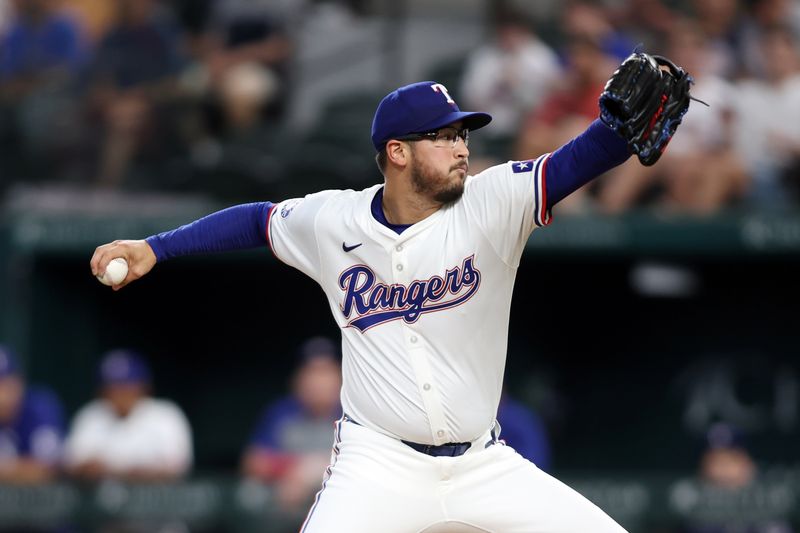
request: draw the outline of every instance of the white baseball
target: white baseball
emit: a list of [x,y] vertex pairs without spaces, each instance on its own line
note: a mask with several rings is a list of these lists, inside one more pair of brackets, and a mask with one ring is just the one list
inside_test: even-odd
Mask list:
[[128,269],[127,261],[123,258],[118,257],[111,260],[107,266],[105,271],[102,276],[98,275],[97,278],[102,283],[109,286],[121,283],[127,277]]

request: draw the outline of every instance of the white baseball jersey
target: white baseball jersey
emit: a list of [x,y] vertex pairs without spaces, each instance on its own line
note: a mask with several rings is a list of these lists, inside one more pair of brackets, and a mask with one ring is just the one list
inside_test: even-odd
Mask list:
[[[510,305],[517,266],[532,229],[549,222],[544,185],[548,155],[535,160],[502,164],[466,180],[463,198],[397,234],[378,220],[380,185],[361,191],[327,191],[275,205],[267,223],[268,238],[276,256],[315,279],[323,289],[343,335],[343,410],[348,416],[337,422],[331,463],[300,532],[305,533],[483,533],[495,532],[514,533],[626,533],[622,528],[589,501],[544,472],[496,439],[495,417],[504,375]],[[470,443],[465,453],[452,457],[433,457],[399,441],[427,444]]]
[[144,398],[138,402],[128,416],[121,418],[116,415],[108,402],[101,399],[94,400],[82,408],[76,415],[65,445],[65,463],[71,466],[77,466],[88,461],[99,460],[113,472],[124,472],[139,468],[165,469],[180,474],[187,472],[192,464],[192,441],[190,425],[183,411],[171,401],[153,398]]
[[502,164],[466,179],[463,197],[398,234],[375,219],[370,209],[381,184],[361,191],[326,191],[283,202],[273,208],[267,224],[268,237],[275,256],[316,280],[325,292],[333,314],[343,333],[343,384],[341,398],[344,412],[366,427],[395,438],[426,444],[473,441],[492,427],[500,397],[505,366],[510,305],[518,262],[533,228],[549,223],[544,186],[547,154],[535,160]]

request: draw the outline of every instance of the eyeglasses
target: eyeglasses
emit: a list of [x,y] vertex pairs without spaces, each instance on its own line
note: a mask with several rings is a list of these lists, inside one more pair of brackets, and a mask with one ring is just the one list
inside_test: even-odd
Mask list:
[[465,146],[469,146],[469,130],[466,128],[458,129],[449,127],[443,128],[437,131],[411,134],[396,138],[397,140],[406,141],[410,141],[429,140],[433,141],[435,147],[443,147],[455,148],[460,138],[464,141]]

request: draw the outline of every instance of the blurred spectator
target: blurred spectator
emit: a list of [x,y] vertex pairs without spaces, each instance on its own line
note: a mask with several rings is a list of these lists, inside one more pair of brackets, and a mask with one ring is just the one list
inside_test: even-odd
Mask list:
[[[571,0],[565,3],[561,15],[561,28],[567,39],[580,36],[591,39],[607,54],[615,58],[616,62],[620,62],[634,51],[634,49],[640,41],[635,41],[612,23],[612,11],[607,7],[598,3],[581,0]],[[647,2],[654,3],[656,8],[661,4],[657,2]]]
[[[673,3],[660,0],[622,0],[611,4],[608,8],[609,12],[609,17],[624,33],[627,37],[628,42],[634,46],[640,43],[644,46],[644,50],[656,50],[669,33],[676,21],[677,14],[673,9]],[[632,47],[627,50],[628,54],[633,51]]]
[[0,483],[19,484],[43,483],[52,480],[58,472],[61,455],[64,429],[62,408],[55,394],[46,389],[27,386],[21,375],[14,356],[8,348],[0,345]]
[[746,14],[740,27],[738,37],[739,55],[741,63],[741,76],[752,77],[763,79],[767,76],[762,55],[761,44],[764,32],[775,26],[784,24],[791,30],[795,37],[800,36],[800,21],[797,16],[800,12],[800,3],[793,0],[750,0],[745,2]]
[[202,57],[212,93],[223,99],[226,95],[225,86],[232,82],[227,78],[239,76],[240,68],[259,69],[263,78],[269,80],[269,92],[265,94],[268,104],[264,107],[276,116],[283,110],[283,98],[286,94],[286,67],[292,48],[286,27],[295,12],[292,5],[304,3],[295,1],[278,2],[263,0],[213,0],[210,13],[210,27],[204,38]]
[[700,476],[703,482],[713,486],[731,490],[741,489],[749,485],[755,480],[757,471],[755,462],[744,446],[743,436],[728,424],[717,423],[710,428],[707,434],[707,445],[700,462]]
[[635,157],[620,167],[600,185],[599,204],[607,212],[618,212],[641,203],[644,199],[653,200],[668,208],[706,214],[714,212],[745,196],[749,182],[749,177],[739,156],[733,148],[735,112],[739,107],[733,87],[724,79],[709,72],[710,50],[707,41],[697,25],[687,21],[675,25],[669,37],[669,46],[665,54],[692,75],[696,81],[691,90],[692,95],[708,103],[710,108],[698,102],[692,103],[677,132],[658,164],[650,167],[642,166]]
[[[591,122],[599,116],[598,99],[608,79],[618,64],[616,59],[603,51],[601,44],[594,37],[587,35],[573,35],[567,43],[567,69],[563,76],[560,84],[547,96],[539,107],[528,115],[521,126],[514,151],[514,159],[523,160],[554,150],[567,142],[585,130]],[[561,211],[572,210],[585,201],[586,187],[575,192],[559,204]]]
[[176,163],[185,166],[184,173],[191,178],[193,186],[219,197],[237,199],[263,193],[265,180],[277,179],[280,172],[275,169],[275,158],[270,152],[277,121],[282,118],[288,93],[287,77],[292,48],[290,30],[306,0],[206,0],[200,1],[178,0],[181,13],[189,28],[189,46],[191,62],[183,71],[180,81],[182,91],[193,98],[193,104],[181,111],[180,134],[188,150],[188,157]]
[[187,419],[179,407],[170,401],[152,398],[150,394],[151,380],[149,367],[140,355],[126,350],[114,350],[105,355],[99,368],[100,397],[84,407],[76,414],[65,445],[65,461],[69,473],[81,479],[94,480],[110,477],[128,481],[165,481],[177,479],[188,472],[192,461],[191,431]]
[[190,152],[191,175],[195,186],[219,198],[240,198],[264,193],[266,183],[280,178],[280,170],[275,168],[276,156],[269,151],[276,137],[277,127],[265,119],[265,113],[277,89],[275,78],[268,75],[267,71],[252,63],[244,63],[230,68],[219,87],[219,99],[210,111],[214,120],[205,119],[200,115],[201,107],[190,108],[184,118],[184,131]]
[[544,424],[537,414],[526,406],[510,397],[504,393],[499,403],[497,418],[501,428],[501,438],[518,453],[533,463],[543,471],[549,472],[552,466],[551,459],[551,451],[548,432]]
[[0,44],[0,79],[3,83],[4,94],[20,95],[28,92],[49,78],[75,74],[85,59],[85,50],[80,31],[76,22],[59,11],[59,4],[54,0],[13,0],[14,16]]
[[735,76],[739,68],[739,61],[737,47],[737,34],[738,28],[741,23],[741,8],[739,0],[691,0],[693,15],[709,42],[709,55],[707,69],[708,73],[730,79]]
[[[716,423],[710,427],[707,433],[705,449],[700,460],[698,475],[702,488],[719,491],[719,495],[715,499],[717,506],[725,496],[735,496],[737,492],[746,491],[756,483],[758,475],[758,469],[755,461],[744,442],[744,437],[736,428],[724,423]],[[684,533],[789,533],[793,531],[789,524],[780,519],[772,519],[763,515],[763,508],[759,516],[752,516],[750,524],[746,516],[727,517],[717,521],[704,517],[696,523],[687,524],[684,529]]]
[[567,54],[567,68],[558,85],[552,89],[538,108],[530,113],[521,127],[516,151],[519,159],[531,158],[531,154],[541,154],[557,148],[585,129],[591,121],[599,116],[598,98],[616,65],[615,59],[603,52],[599,42],[587,35],[572,36],[566,46]]
[[761,42],[762,59],[766,78],[762,80],[746,80],[739,84],[737,107],[740,111],[735,129],[737,133],[736,146],[753,178],[751,195],[754,205],[773,208],[787,207],[792,204],[789,191],[796,191],[800,178],[800,79],[800,54],[798,50],[798,41],[787,27],[776,26],[764,31]]
[[0,0],[0,36],[4,35],[6,31],[10,21],[11,17],[11,7],[10,0]]
[[341,416],[339,395],[341,386],[341,373],[338,352],[332,341],[317,336],[305,342],[300,349],[300,365],[293,378],[291,395],[272,404],[264,411],[243,457],[242,468],[245,475],[266,482],[277,483],[279,501],[284,508],[295,510],[304,506],[312,495],[319,489],[322,473],[329,463],[331,454],[331,432],[334,421]]
[[132,162],[148,150],[156,157],[166,157],[165,137],[170,130],[170,113],[166,104],[175,98],[177,89],[175,81],[180,65],[180,31],[174,24],[167,11],[163,10],[155,0],[113,0],[115,9],[113,24],[98,45],[94,59],[89,68],[89,105],[91,113],[99,121],[100,157],[97,183],[105,187],[119,187],[128,177]]
[[48,177],[56,163],[54,156],[68,150],[75,140],[78,108],[73,84],[85,63],[87,54],[83,37],[75,20],[61,13],[57,0],[13,0],[13,15],[4,34],[0,32],[0,138],[7,149],[0,154],[0,164],[3,168],[6,180],[23,176],[29,179]]
[[542,100],[560,76],[560,69],[556,53],[533,32],[532,25],[522,14],[506,9],[497,14],[494,23],[492,40],[475,50],[468,59],[463,76],[461,92],[468,108],[485,109],[493,116],[493,127],[486,134],[498,136],[509,136],[518,130],[519,123],[525,112],[535,108]]
[[87,39],[92,45],[96,45],[99,40],[106,34],[114,23],[115,11],[114,1],[110,0],[59,0],[63,11],[75,17],[79,22]]

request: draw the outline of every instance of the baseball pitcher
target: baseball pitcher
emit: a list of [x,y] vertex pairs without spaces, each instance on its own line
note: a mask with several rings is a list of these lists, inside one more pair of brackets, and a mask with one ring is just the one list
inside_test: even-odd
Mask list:
[[101,275],[112,258],[125,257],[131,269],[116,291],[149,272],[157,263],[188,254],[268,246],[278,259],[302,271],[322,287],[341,332],[343,360],[342,418],[335,424],[333,454],[301,533],[405,533],[430,532],[555,533],[620,532],[625,530],[588,500],[535,466],[499,440],[501,429],[495,420],[505,365],[510,304],[517,267],[532,230],[550,223],[552,207],[570,193],[635,153],[645,165],[656,162],[688,107],[690,76],[664,59],[637,52],[613,74],[601,99],[601,119],[556,152],[496,166],[474,176],[469,176],[469,135],[492,121],[486,113],[461,111],[444,85],[429,81],[404,86],[385,96],[375,112],[371,136],[384,182],[360,191],[329,190],[277,203],[263,202],[234,206],[176,229],[141,240],[118,241],[98,247],[91,261],[92,274]]

